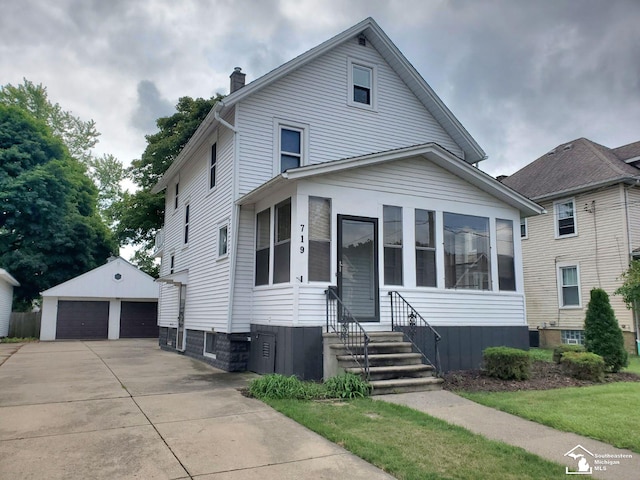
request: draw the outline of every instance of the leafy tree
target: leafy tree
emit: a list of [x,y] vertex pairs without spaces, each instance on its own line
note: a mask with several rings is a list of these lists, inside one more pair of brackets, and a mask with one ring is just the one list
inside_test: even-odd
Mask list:
[[112,204],[121,200],[123,194],[121,182],[124,178],[124,169],[121,162],[111,155],[104,155],[100,157],[93,156],[92,149],[97,143],[100,135],[93,120],[85,121],[65,110],[57,103],[53,104],[49,99],[46,88],[41,84],[36,85],[27,79],[23,79],[23,84],[16,86],[10,84],[0,87],[0,105],[14,106],[28,113],[37,120],[44,122],[50,129],[51,133],[62,141],[72,158],[78,160],[86,165],[90,177],[94,182],[99,191],[98,206],[100,212],[107,223],[113,227],[116,221]]
[[622,286],[617,289],[613,294],[622,296],[627,308],[632,309],[640,302],[640,260],[633,260],[630,264],[628,270],[623,273],[621,277],[623,281]]
[[0,105],[0,217],[0,265],[12,273],[21,284],[15,291],[16,309],[28,309],[39,292],[102,264],[116,249],[116,245],[96,210],[97,190],[86,174],[86,166],[71,157],[62,142],[51,133],[48,127],[18,108]]
[[590,301],[587,310],[584,327],[585,346],[588,351],[602,356],[608,369],[615,372],[628,365],[628,355],[624,347],[624,338],[610,303],[608,294],[603,289],[593,288],[590,294]]
[[151,190],[157,183],[183,148],[215,104],[222,96],[218,95],[209,99],[181,97],[176,106],[176,113],[168,117],[162,117],[157,120],[158,133],[146,136],[147,146],[141,158],[133,161],[128,173],[131,179],[140,187],[135,193],[125,193],[121,202],[115,206],[119,222],[116,228],[116,234],[121,243],[130,243],[138,245],[138,250],[132,260],[147,273],[157,275],[157,267],[151,268],[154,263],[148,252],[152,249],[156,232],[162,227],[164,220],[164,193],[152,194]]

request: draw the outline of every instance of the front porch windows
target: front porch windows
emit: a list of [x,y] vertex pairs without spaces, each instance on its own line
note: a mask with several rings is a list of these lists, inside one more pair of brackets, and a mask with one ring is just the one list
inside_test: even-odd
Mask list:
[[504,291],[516,291],[515,276],[514,249],[513,228],[513,222],[510,220],[496,219],[496,229],[497,251],[498,266],[499,290]]
[[331,199],[327,198],[313,197],[309,197],[309,242],[308,265],[308,276],[310,281],[321,281],[328,282],[331,278],[330,272],[331,268]]
[[256,227],[256,254],[255,277],[255,285],[267,285],[269,282],[270,245],[270,209],[267,209],[257,214]]
[[387,285],[403,285],[403,275],[402,266],[403,258],[402,254],[403,234],[402,207],[388,206],[383,206],[384,240],[384,283]]
[[445,279],[445,288],[460,289],[491,290],[490,271],[489,238],[489,218],[467,215],[448,213],[443,213],[444,231]]
[[289,199],[275,206],[274,255],[274,266],[273,283],[282,283],[289,282],[290,278],[291,234],[291,200]]
[[437,283],[436,270],[435,226],[434,216],[434,212],[420,209],[415,209],[415,216],[416,278],[416,286],[436,287]]

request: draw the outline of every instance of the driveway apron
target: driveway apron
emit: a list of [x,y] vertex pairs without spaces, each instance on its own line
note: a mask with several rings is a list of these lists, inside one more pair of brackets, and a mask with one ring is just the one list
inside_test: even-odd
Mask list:
[[160,350],[156,340],[135,340],[29,343],[18,348],[0,364],[0,478],[5,479],[183,479],[288,479],[313,478],[388,479],[392,477],[280,414],[259,401],[242,396],[239,391],[255,375],[248,373],[227,373],[190,358]]

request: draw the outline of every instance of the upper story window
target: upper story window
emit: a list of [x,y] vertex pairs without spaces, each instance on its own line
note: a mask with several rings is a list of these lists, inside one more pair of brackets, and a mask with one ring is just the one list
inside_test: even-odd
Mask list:
[[211,148],[210,164],[209,169],[209,188],[212,189],[216,186],[216,176],[217,154],[217,143],[214,143]]
[[354,59],[349,59],[348,64],[348,76],[349,88],[348,105],[375,110],[377,101],[376,94],[376,67]]
[[300,129],[280,126],[280,173],[281,173],[289,169],[301,167],[302,163],[303,131]]
[[435,287],[437,283],[436,270],[435,226],[434,212],[420,209],[415,209],[415,216],[416,281],[416,286],[424,286]]
[[402,248],[403,242],[403,229],[402,208],[395,206],[385,206],[383,208],[384,236],[384,283],[387,285],[403,285],[403,270],[402,272],[403,260]]
[[190,212],[190,205],[186,203],[185,210],[184,232],[184,245],[188,244],[189,238],[189,234]]
[[168,273],[172,274],[174,273],[175,263],[175,256],[173,255],[171,255],[170,260],[170,272]]
[[448,213],[443,213],[444,231],[445,279],[446,288],[485,290],[491,290],[490,272],[489,237],[489,219],[485,217]]
[[178,209],[179,201],[179,185],[178,181],[175,185],[174,205],[174,210],[176,210]]
[[574,236],[577,234],[576,216],[575,203],[573,199],[568,200],[564,200],[554,203],[555,227],[556,238]]

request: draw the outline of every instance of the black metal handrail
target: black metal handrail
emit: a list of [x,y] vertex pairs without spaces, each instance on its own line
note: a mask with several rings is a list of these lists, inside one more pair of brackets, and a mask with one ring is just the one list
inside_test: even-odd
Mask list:
[[[391,298],[391,322],[393,331],[402,331],[411,342],[418,353],[420,353],[429,365],[433,366],[437,374],[441,374],[441,365],[438,344],[442,337],[398,291],[389,291],[388,293]],[[434,343],[435,363],[430,360],[423,351],[425,342],[416,341],[419,326],[424,327],[433,335]],[[418,343],[422,344],[419,347]]]
[[[370,337],[362,326],[343,303],[337,294],[335,287],[330,287],[325,291],[326,299],[326,323],[327,333],[335,333],[358,366],[362,371],[366,380],[369,381],[369,365],[368,346],[370,342]],[[357,356],[361,351],[363,356],[363,362],[359,361]]]

